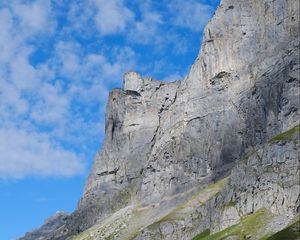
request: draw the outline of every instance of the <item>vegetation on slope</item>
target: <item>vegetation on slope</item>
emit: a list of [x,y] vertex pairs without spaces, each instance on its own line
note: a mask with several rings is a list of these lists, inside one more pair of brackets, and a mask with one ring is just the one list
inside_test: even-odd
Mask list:
[[187,201],[180,205],[176,208],[169,214],[161,219],[157,222],[155,223],[159,223],[172,220],[178,220],[184,218],[187,212],[190,212],[202,205],[218,193],[220,192],[220,191],[228,181],[228,178],[224,178],[214,183],[209,185],[200,191],[196,193]]
[[[186,216],[202,205],[218,193],[224,186],[229,178],[225,178],[215,183],[207,186],[195,194],[188,200],[184,203],[180,205],[160,219],[155,220],[151,222],[151,212],[155,209],[141,208],[135,208],[130,214],[121,214],[117,217],[112,217],[107,223],[103,223],[98,224],[77,236],[73,239],[82,239],[86,240],[93,239],[100,239],[105,236],[108,240],[125,233],[126,239],[130,239],[138,233],[140,229],[148,226],[148,228],[153,229],[159,228],[160,224],[164,222],[180,220],[184,220]],[[209,229],[207,229],[192,239],[194,240],[211,240],[226,239],[231,237],[236,240],[243,239],[256,239],[261,229],[272,219],[272,215],[265,209],[261,209],[256,212],[241,219],[240,223],[229,227],[217,233],[211,234]],[[289,239],[293,240],[299,238],[299,221],[297,230],[294,225],[293,225],[270,237],[264,237],[265,240]],[[298,125],[272,138],[269,142],[274,143],[281,141],[292,141],[296,135],[300,133],[300,125]],[[130,198],[130,192],[121,192],[119,197],[128,201]],[[254,150],[244,157],[246,159],[258,151]],[[225,207],[235,206],[236,202],[229,202]]]
[[284,229],[273,235],[265,239],[268,240],[295,240],[300,239],[300,221],[298,220],[297,222]]
[[298,125],[293,128],[289,129],[289,130],[278,135],[274,137],[269,141],[271,142],[288,141],[294,140],[293,139],[296,134],[298,134],[299,136],[300,132],[300,124]]
[[267,210],[263,208],[250,215],[246,216],[241,219],[240,223],[237,224],[229,227],[219,232],[215,233],[211,235],[207,235],[207,230],[194,237],[193,240],[215,240],[228,239],[226,238],[233,237],[231,238],[237,240],[252,239],[257,239],[256,235],[259,235],[259,231],[264,228],[272,218],[272,214]]

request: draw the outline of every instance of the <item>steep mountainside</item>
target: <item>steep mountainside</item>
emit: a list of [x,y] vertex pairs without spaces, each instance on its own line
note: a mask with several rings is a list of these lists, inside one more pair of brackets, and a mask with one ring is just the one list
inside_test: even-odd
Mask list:
[[205,30],[201,50],[189,74],[181,81],[169,83],[141,77],[138,73],[130,72],[124,76],[124,89],[115,89],[110,93],[106,115],[106,136],[101,150],[96,158],[82,197],[75,212],[68,216],[60,215],[57,222],[27,234],[22,239],[183,239],[255,239],[266,238],[279,231],[299,235],[299,224],[297,220],[300,211],[299,160],[299,139],[300,73],[299,0],[223,0]]

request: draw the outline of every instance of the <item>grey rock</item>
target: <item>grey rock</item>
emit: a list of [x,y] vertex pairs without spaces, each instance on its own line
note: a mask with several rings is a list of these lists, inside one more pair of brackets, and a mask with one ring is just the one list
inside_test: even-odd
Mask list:
[[[77,210],[69,216],[60,229],[51,235],[55,239],[64,239],[77,234],[93,226],[108,227],[102,222],[109,222],[121,215],[122,211],[129,206],[150,209],[140,223],[136,239],[189,239],[207,228],[212,232],[219,231],[240,221],[241,217],[265,208],[279,216],[269,227],[274,230],[280,230],[288,224],[299,211],[299,182],[298,141],[267,142],[273,137],[299,124],[300,88],[299,65],[299,0],[223,0],[205,30],[201,50],[189,73],[182,81],[166,82],[141,77],[138,73],[130,72],[124,75],[124,89],[115,89],[110,93],[106,114],[105,139],[101,150],[97,155]],[[188,206],[187,213],[182,220],[154,224],[155,221],[172,212],[178,206],[191,197],[192,193],[229,175],[230,179],[222,191],[205,200],[205,204]],[[133,213],[119,219],[120,225],[125,224]],[[122,228],[117,227],[115,239],[121,239]],[[239,159],[251,154],[244,162]],[[92,235],[96,240],[102,237]],[[228,207],[232,202],[236,205]]]
[[56,232],[61,226],[65,224],[67,220],[68,214],[64,212],[57,212],[55,215],[45,220],[45,222],[43,226],[38,229],[34,230],[30,232],[26,233],[24,237],[20,238],[20,240],[34,240],[32,239],[41,240],[45,240],[51,238],[52,234]]
[[[196,204],[190,200],[186,203],[173,211],[172,217],[165,217],[159,220],[159,224],[152,224],[146,227],[135,239],[144,239],[146,233],[152,239],[190,239],[207,229],[213,233],[221,231],[226,228],[240,222],[240,219],[262,209],[268,209],[271,219],[265,218],[265,224],[261,228],[251,229],[251,235],[250,239],[260,239],[264,236],[270,233],[280,231],[299,217],[299,203],[300,197],[299,174],[300,136],[298,131],[292,139],[283,144],[279,142],[269,142],[252,152],[245,158],[238,161],[236,165],[231,171],[228,181],[219,191],[205,199],[201,198],[201,203]],[[167,235],[162,233],[162,226],[172,230]],[[286,152],[289,152],[288,160],[278,163],[277,159],[285,159]],[[209,194],[208,190],[197,196],[204,196]],[[237,238],[239,236],[228,236],[231,238]],[[194,196],[192,199],[197,200]]]

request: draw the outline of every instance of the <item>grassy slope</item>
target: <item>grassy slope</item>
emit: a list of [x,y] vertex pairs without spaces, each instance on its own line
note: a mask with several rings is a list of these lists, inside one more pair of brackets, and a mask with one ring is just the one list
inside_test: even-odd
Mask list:
[[243,217],[239,223],[214,234],[210,235],[204,234],[204,232],[200,234],[193,238],[193,240],[218,240],[225,239],[228,237],[235,237],[232,239],[243,240],[251,237],[255,237],[258,234],[259,230],[263,228],[272,218],[272,214],[267,210],[265,209],[261,209],[250,215]]
[[[73,237],[73,240],[89,240],[100,239],[111,240],[116,236],[120,236],[119,234],[123,235],[122,239],[132,239],[138,233],[141,228],[149,227],[152,228],[158,227],[161,222],[169,221],[184,217],[187,213],[198,207],[215,195],[220,191],[227,182],[227,177],[213,184],[208,185],[208,186],[196,193],[188,200],[174,209],[174,210],[162,217],[153,222],[153,214],[152,212],[156,210],[151,207],[137,207],[127,214],[119,214],[119,216],[112,216],[107,219],[103,222],[98,224],[78,235]],[[109,230],[112,233],[107,234]]]
[[208,185],[207,187],[200,191],[195,194],[189,200],[184,203],[180,205],[169,214],[161,219],[160,218],[159,223],[164,221],[177,220],[184,218],[184,217],[188,211],[189,212],[203,204],[218,193],[224,186],[227,182],[229,178],[224,178],[215,183]]
[[271,236],[266,238],[266,240],[295,240],[300,239],[300,221],[298,220],[297,222],[291,225],[275,234]]
[[300,124],[292,128],[287,131],[280,134],[274,137],[270,140],[271,144],[273,142],[285,141],[289,141],[293,140],[294,137],[297,133],[299,136],[300,130]]
[[[187,201],[176,208],[170,213],[153,223],[149,222],[146,216],[150,215],[151,209],[147,209],[137,208],[133,210],[133,212],[123,219],[121,221],[122,215],[119,219],[113,218],[105,224],[98,224],[73,238],[75,240],[88,240],[99,239],[100,235],[106,235],[105,233],[110,227],[114,227],[115,229],[108,237],[103,239],[110,240],[119,233],[124,231],[124,227],[127,228],[126,234],[129,237],[125,239],[131,239],[128,234],[130,231],[132,238],[138,231],[138,230],[144,227],[157,227],[162,222],[170,221],[180,219],[207,201],[218,193],[225,185],[228,179],[226,178],[210,185],[197,193]],[[229,236],[235,236],[239,239],[245,239],[245,237],[252,235],[266,224],[266,218],[271,218],[271,216],[266,209],[261,209],[253,214],[242,218],[241,222],[226,229],[220,232],[210,235],[210,231],[207,229],[192,239],[195,240],[214,240],[223,239]],[[294,139],[294,136],[300,132],[300,125],[298,125],[293,128],[272,138],[269,143],[274,143],[280,141],[290,141]],[[271,240],[276,240],[281,238],[276,238],[276,233]]]
[[[194,237],[193,240],[213,240],[224,239],[230,236],[237,237],[234,239],[247,239],[247,237],[253,236],[257,230],[261,229],[265,226],[267,222],[265,218],[271,219],[271,215],[267,213],[267,209],[261,209],[253,214],[243,218],[239,224],[234,225],[219,232],[214,234],[210,235],[209,229],[208,229]],[[269,240],[300,240],[300,223],[299,221],[281,231],[275,234],[270,237],[266,237],[262,239]],[[273,137],[269,142],[274,143],[282,141],[292,141],[296,136],[300,134],[300,124],[288,130]],[[252,152],[250,155],[254,154]]]

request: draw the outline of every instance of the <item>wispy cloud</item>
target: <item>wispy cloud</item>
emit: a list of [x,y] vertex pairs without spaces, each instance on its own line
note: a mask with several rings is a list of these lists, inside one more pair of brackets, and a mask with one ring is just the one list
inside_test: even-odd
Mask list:
[[172,19],[176,25],[190,29],[197,32],[201,31],[211,17],[212,13],[213,13],[214,9],[211,5],[206,4],[199,1],[193,0],[188,0],[184,1],[184,3],[180,0],[169,1],[168,6],[169,8],[172,13]]
[[131,21],[133,21],[134,16],[133,12],[128,9],[124,4],[123,0],[112,0],[108,1],[104,0],[92,0],[92,2],[96,8],[96,13],[94,17],[94,20],[99,31],[101,35],[105,35],[123,32]]
[[21,178],[29,175],[50,176],[70,176],[78,173],[83,172],[82,158],[71,151],[64,148],[57,143],[45,129],[48,125],[46,124],[41,127],[34,125],[42,122],[56,124],[64,120],[65,116],[68,112],[68,101],[67,97],[60,93],[57,85],[51,85],[48,81],[53,76],[47,65],[33,66],[30,62],[30,57],[36,49],[34,43],[38,37],[52,35],[55,28],[55,20],[51,19],[50,2],[44,1],[37,1],[26,4],[22,4],[15,2],[8,4],[0,10],[0,49],[4,49],[4,54],[1,54],[0,61],[0,107],[1,111],[0,124],[0,167],[0,174],[1,178]]
[[13,178],[22,178],[26,176],[54,176],[65,177],[72,176],[75,174],[82,173],[84,170],[81,158],[74,153],[63,148],[49,138],[46,134],[34,132],[31,132],[27,130],[15,128],[8,128],[6,129],[0,128],[0,150],[1,154],[0,167],[0,174],[2,179]]

